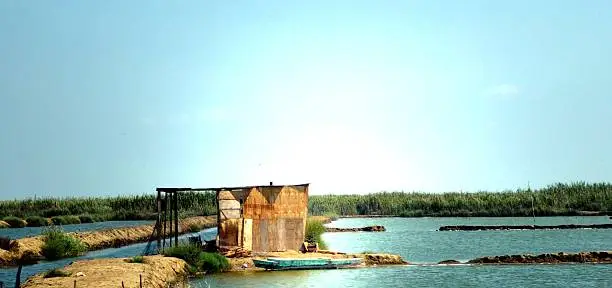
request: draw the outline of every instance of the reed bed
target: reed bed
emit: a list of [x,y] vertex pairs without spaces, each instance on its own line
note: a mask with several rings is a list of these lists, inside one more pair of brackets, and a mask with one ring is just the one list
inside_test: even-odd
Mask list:
[[568,184],[554,184],[541,189],[519,189],[515,191],[491,192],[477,192],[423,193],[385,192],[363,195],[333,195],[309,196],[309,212],[313,215],[388,215],[409,217],[432,216],[484,216],[488,217],[527,216],[544,216],[581,215],[586,211],[592,211],[604,214],[612,212],[612,183],[592,183],[579,182]]
[[[156,205],[155,200],[157,195],[143,195],[108,197],[90,197],[46,198],[0,201],[0,219],[9,216],[24,218],[37,216],[46,218],[61,217],[72,215],[80,215],[82,219],[99,221],[118,220],[150,220],[155,219]],[[182,217],[195,216],[204,216],[216,214],[215,197],[214,193],[187,193],[179,195],[179,205]]]

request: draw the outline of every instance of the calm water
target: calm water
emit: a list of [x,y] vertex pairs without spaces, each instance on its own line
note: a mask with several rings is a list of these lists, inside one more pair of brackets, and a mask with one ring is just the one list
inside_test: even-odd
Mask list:
[[[399,254],[414,265],[358,269],[270,272],[242,272],[215,275],[191,281],[192,287],[382,287],[590,287],[612,287],[612,265],[575,264],[555,265],[516,265],[494,266],[468,265],[459,266],[427,265],[448,259],[467,260],[478,257],[510,254],[566,252],[574,252],[594,250],[612,250],[612,229],[496,231],[435,231],[442,225],[515,225],[534,224],[533,218],[367,218],[363,219],[342,219],[327,226],[334,227],[361,227],[371,225],[384,225],[388,231],[380,233],[357,232],[353,233],[326,233],[323,237],[331,250],[351,252],[375,251]],[[538,225],[611,223],[608,217],[542,217],[535,220]]]
[[[153,225],[154,221],[145,220],[147,221],[111,221],[91,223],[81,224],[66,225],[62,225],[64,231],[69,232],[78,232],[98,230],[110,228],[114,228],[134,226],[149,224]],[[33,236],[40,235],[44,227],[26,227],[22,228],[14,228],[0,229],[0,237],[8,237],[14,239],[29,237]]]

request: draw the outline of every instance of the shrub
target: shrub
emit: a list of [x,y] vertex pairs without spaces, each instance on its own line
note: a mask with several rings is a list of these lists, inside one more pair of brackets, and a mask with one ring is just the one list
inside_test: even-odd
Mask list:
[[225,271],[229,269],[230,265],[227,258],[217,253],[203,252],[200,247],[193,245],[181,245],[174,247],[168,248],[163,251],[163,255],[169,257],[176,257],[184,260],[193,268],[199,271],[204,271],[212,273]]
[[323,240],[321,236],[325,231],[325,227],[324,227],[323,223],[317,220],[309,219],[307,222],[306,226],[305,241],[311,243],[318,243],[320,249],[327,249],[327,245],[326,244]]
[[43,231],[43,239],[44,243],[41,249],[42,251],[42,255],[49,260],[53,260],[70,257],[75,257],[80,255],[87,251],[87,247],[78,239],[72,237],[64,233],[62,229],[55,226],[50,226]]
[[46,226],[49,224],[47,218],[45,218],[38,216],[31,216],[26,218],[27,226],[30,227],[37,227]]
[[17,217],[12,216],[8,216],[3,218],[3,221],[7,222],[10,226],[12,228],[22,228],[26,226],[26,222],[22,219]]
[[222,255],[217,253],[207,252],[201,252],[196,266],[202,271],[210,272],[212,273],[221,272],[229,270],[230,266],[228,259]]
[[72,216],[56,216],[51,218],[53,224],[56,225],[65,225],[76,224],[80,224],[81,222],[78,216],[74,216],[70,215]]
[[92,223],[97,222],[94,219],[94,217],[90,215],[82,215],[78,216],[80,223]]
[[57,268],[50,270],[44,274],[44,278],[63,277],[67,277],[71,275],[71,273],[67,271],[60,269]]

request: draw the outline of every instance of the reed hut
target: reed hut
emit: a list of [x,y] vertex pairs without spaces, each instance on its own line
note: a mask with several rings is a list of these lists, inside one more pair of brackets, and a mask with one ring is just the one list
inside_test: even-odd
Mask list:
[[293,250],[299,250],[303,243],[308,212],[308,184],[274,186],[271,182],[269,186],[256,186],[225,188],[216,189],[218,232],[216,241],[217,247],[231,249],[236,247],[257,252],[267,252]]

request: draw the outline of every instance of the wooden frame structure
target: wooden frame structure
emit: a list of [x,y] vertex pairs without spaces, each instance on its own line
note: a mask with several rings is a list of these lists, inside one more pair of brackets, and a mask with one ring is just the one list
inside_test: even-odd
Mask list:
[[[178,245],[179,225],[178,220],[179,212],[178,198],[180,193],[209,192],[216,192],[215,200],[218,232],[216,241],[218,247],[227,246],[234,246],[246,248],[253,248],[258,251],[272,251],[280,249],[300,249],[292,246],[302,245],[307,215],[308,189],[309,184],[289,185],[274,185],[271,181],[269,185],[208,188],[156,188],[157,194],[157,218],[156,231],[158,251],[169,245],[169,247]],[[169,236],[169,243],[165,240]],[[226,243],[229,238],[231,243]],[[245,231],[245,227],[250,232]]]

